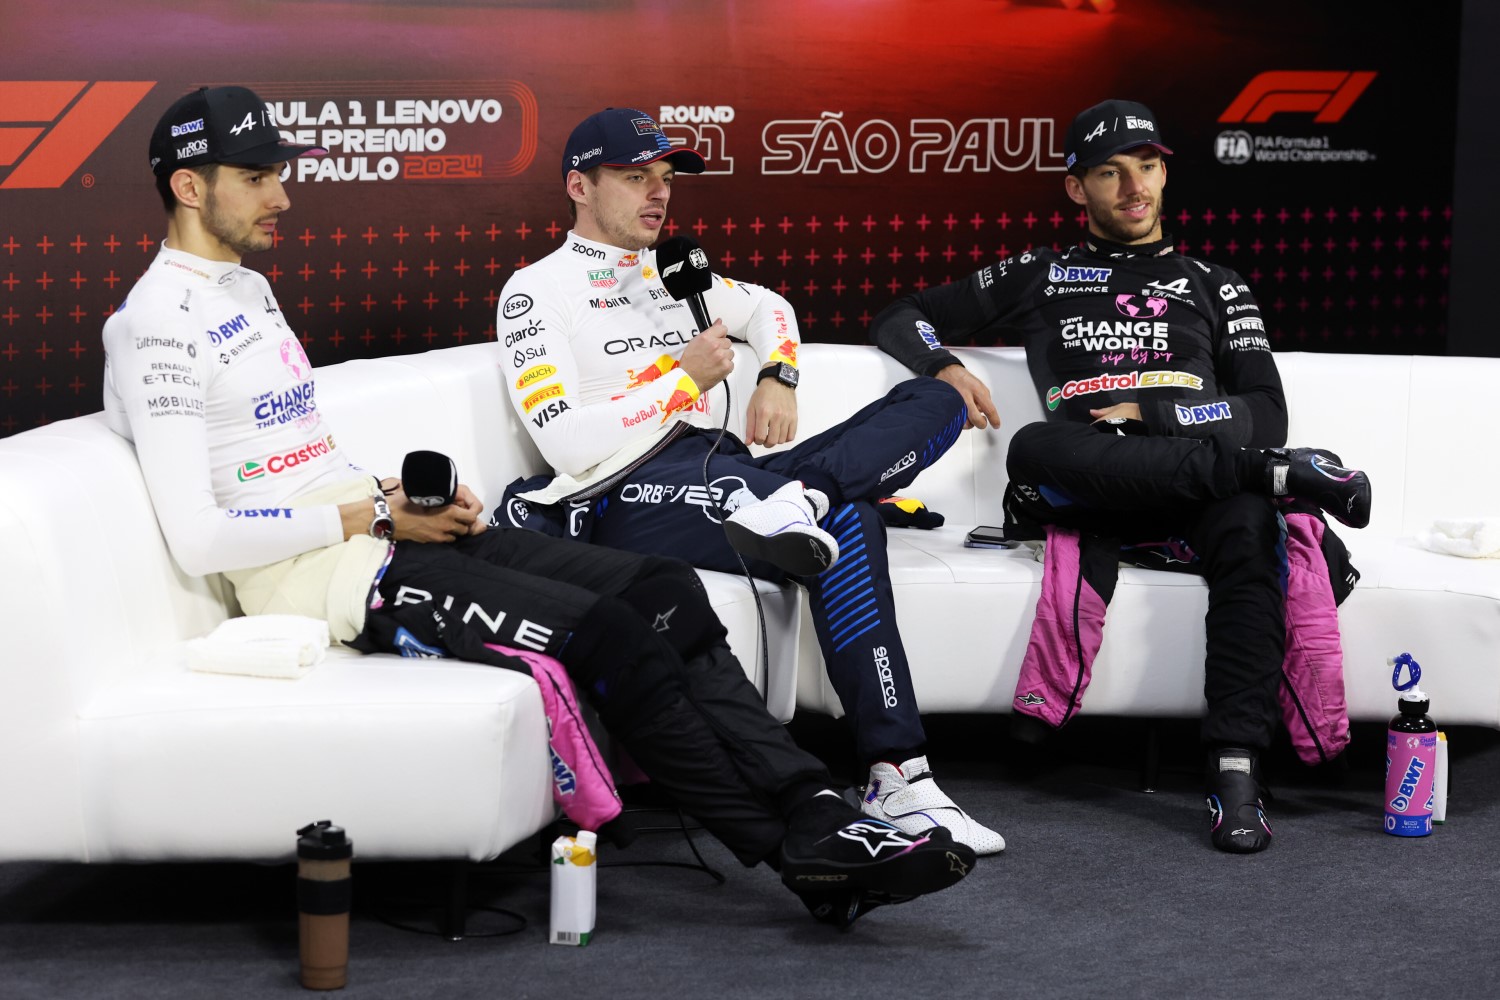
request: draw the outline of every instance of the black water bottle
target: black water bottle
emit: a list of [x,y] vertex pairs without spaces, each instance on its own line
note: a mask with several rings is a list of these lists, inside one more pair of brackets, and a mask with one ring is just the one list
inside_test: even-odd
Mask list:
[[344,988],[347,979],[349,919],[352,893],[351,869],[352,843],[341,828],[324,819],[297,830],[299,935],[299,947],[301,966],[300,981],[305,988],[327,990]]

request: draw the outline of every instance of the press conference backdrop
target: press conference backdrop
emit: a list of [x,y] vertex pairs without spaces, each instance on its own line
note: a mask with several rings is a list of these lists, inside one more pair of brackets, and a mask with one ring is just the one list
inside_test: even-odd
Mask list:
[[266,274],[316,364],[505,338],[494,319],[498,293],[509,274],[555,249],[569,224],[559,157],[570,127],[604,105],[636,107],[657,116],[669,138],[702,151],[710,171],[675,184],[668,232],[694,234],[723,274],[771,286],[793,302],[806,341],[863,342],[871,317],[893,299],[1035,246],[1075,242],[1083,219],[1063,193],[1063,135],[1074,112],[1107,97],[1130,97],[1153,107],[1171,148],[1166,217],[1180,248],[1241,270],[1263,304],[1267,336],[1278,350],[1445,354],[1461,6],[1458,2],[1340,4],[1163,0],[828,0],[539,2],[382,0],[225,2],[6,0],[0,14],[0,435],[100,408],[101,326],[156,251],[166,225],[146,162],[147,133],[170,101],[201,84],[245,83],[266,98],[287,137],[328,146],[328,157],[293,162],[277,247],[246,262]]

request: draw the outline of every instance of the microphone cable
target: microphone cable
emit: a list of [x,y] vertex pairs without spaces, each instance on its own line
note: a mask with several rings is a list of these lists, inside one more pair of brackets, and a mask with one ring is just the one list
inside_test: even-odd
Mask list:
[[[763,704],[769,705],[769,644],[765,613],[756,580],[751,574],[743,557],[731,544],[730,549],[735,555],[755,602],[759,629],[758,666],[757,687],[761,689]],[[715,506],[719,514],[721,530],[725,530],[726,545],[729,539],[724,525],[729,514],[712,489],[709,478],[709,463],[727,434],[727,426],[731,409],[731,392],[727,376],[722,383],[725,390],[724,417],[721,426],[704,459],[702,467],[702,477],[707,497]]]

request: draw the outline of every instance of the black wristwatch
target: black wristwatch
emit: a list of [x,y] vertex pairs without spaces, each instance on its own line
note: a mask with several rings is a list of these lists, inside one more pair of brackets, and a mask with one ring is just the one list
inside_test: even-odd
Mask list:
[[369,534],[376,539],[391,539],[394,534],[394,524],[389,505],[383,496],[372,497],[374,506],[374,516],[369,527]]
[[786,387],[796,389],[799,379],[799,370],[794,366],[785,362],[780,362],[761,369],[757,377],[757,384],[765,379],[772,378]]

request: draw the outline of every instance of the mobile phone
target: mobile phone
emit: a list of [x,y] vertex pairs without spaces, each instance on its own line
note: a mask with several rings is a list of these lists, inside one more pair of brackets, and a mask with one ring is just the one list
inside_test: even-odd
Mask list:
[[1019,543],[1005,538],[1003,528],[994,526],[982,526],[974,527],[966,536],[963,546],[973,548],[1015,548]]

